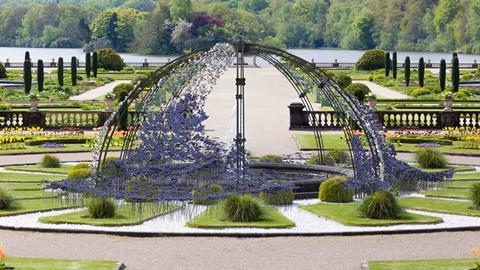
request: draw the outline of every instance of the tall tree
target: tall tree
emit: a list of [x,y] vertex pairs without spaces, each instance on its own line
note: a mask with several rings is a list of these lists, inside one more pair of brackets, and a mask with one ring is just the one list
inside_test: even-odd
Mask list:
[[385,76],[388,77],[389,77],[391,67],[391,63],[390,54],[391,53],[387,52],[385,54]]
[[76,57],[72,57],[71,60],[71,80],[72,86],[76,86],[77,84],[77,59]]
[[410,57],[407,56],[405,59],[404,64],[404,65],[405,84],[408,88],[410,84],[411,72],[411,64]]
[[37,83],[38,91],[41,92],[43,91],[44,87],[44,65],[42,60],[38,60],[37,67]]
[[26,59],[24,62],[23,70],[24,86],[24,90],[26,95],[30,94],[32,87],[32,65],[29,59]]
[[397,59],[397,52],[393,52],[392,57],[392,73],[393,79],[397,80],[397,70],[398,66]]
[[445,91],[446,85],[446,69],[447,67],[445,59],[441,59],[440,63],[439,78],[440,89],[443,91]]
[[65,85],[64,84],[64,61],[62,57],[61,56],[58,60],[58,67],[57,74],[58,84],[61,86]]
[[90,78],[91,74],[91,67],[92,69],[91,62],[91,55],[88,51],[85,55],[85,69],[87,78]]
[[459,60],[458,57],[453,57],[452,62],[452,69],[451,74],[452,78],[451,78],[453,90],[453,92],[458,92],[459,88],[460,76],[459,64]]
[[418,75],[419,85],[420,87],[424,87],[425,68],[425,64],[424,59],[422,56],[419,60],[418,69]]

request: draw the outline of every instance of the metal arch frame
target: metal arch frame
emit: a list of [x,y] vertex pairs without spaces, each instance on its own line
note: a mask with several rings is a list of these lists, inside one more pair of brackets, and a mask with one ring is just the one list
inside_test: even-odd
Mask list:
[[[353,113],[352,117],[362,129],[366,130],[367,126],[361,121],[360,117],[355,110],[356,106],[351,96],[338,86],[339,85],[322,70],[317,68],[309,62],[287,52],[274,47],[240,42],[230,43],[236,48],[237,60],[241,60],[241,65],[240,70],[237,61],[237,78],[243,79],[243,57],[245,54],[252,55],[257,55],[273,65],[287,78],[292,85],[307,109],[313,109],[309,99],[292,73],[287,67],[272,55],[286,59],[295,67],[299,69],[313,81],[326,97],[336,110],[344,111],[345,109],[340,102],[340,98],[346,104]],[[149,87],[147,94],[142,97],[137,108],[137,113],[132,120],[133,126],[127,130],[124,143],[122,147],[121,156],[122,159],[128,158],[128,154],[132,147],[141,124],[141,119],[146,113],[142,111],[148,99],[162,87],[161,80],[167,76],[171,75],[175,68],[183,64],[207,51],[207,49],[202,49],[180,57],[168,63],[153,74],[139,82],[134,89],[128,96],[123,104],[114,114],[114,119],[107,128],[109,130],[104,139],[100,150],[100,154],[97,164],[97,170],[99,170],[106,159],[110,143],[117,126],[118,114],[127,109],[145,88]],[[383,158],[378,143],[373,136],[366,132],[366,136],[374,164],[379,164]],[[352,155],[350,140],[353,135],[352,129],[346,119],[339,119],[344,127],[344,132]],[[240,121],[237,125],[237,137],[239,132],[242,140],[243,148],[239,148],[244,150],[244,130],[244,115],[239,117],[237,112],[237,122]],[[323,142],[319,128],[314,129],[317,146],[322,159],[323,159]],[[382,180],[384,173],[383,168],[374,165],[375,175]],[[170,102],[178,97],[183,90],[178,88],[171,98]],[[241,165],[244,163],[244,154],[239,160]],[[244,106],[244,102],[243,96],[238,105]],[[243,94],[243,89],[237,89],[237,94]]]

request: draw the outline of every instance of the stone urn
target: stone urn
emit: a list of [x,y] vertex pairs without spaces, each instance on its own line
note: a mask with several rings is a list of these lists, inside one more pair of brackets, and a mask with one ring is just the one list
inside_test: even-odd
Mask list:
[[30,111],[35,112],[37,112],[38,111],[39,101],[40,100],[30,100]]
[[112,99],[105,99],[106,111],[111,112],[113,111],[113,106],[114,100]]
[[444,102],[444,111],[453,111],[453,100],[449,99],[445,99]]
[[368,102],[368,106],[372,108],[373,109],[375,108],[378,102],[377,103],[377,99],[369,99]]

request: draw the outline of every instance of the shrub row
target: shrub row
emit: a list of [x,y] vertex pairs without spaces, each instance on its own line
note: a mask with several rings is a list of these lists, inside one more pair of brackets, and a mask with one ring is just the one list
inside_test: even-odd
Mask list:
[[41,139],[33,140],[33,139],[25,141],[25,144],[29,146],[36,146],[41,145],[48,142],[49,143],[68,144],[81,144],[86,143],[88,139],[84,138],[53,138],[49,139]]

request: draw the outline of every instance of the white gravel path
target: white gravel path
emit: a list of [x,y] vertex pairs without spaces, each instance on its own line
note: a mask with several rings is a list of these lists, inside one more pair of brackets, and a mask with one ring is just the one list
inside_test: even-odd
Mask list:
[[407,99],[410,97],[409,96],[382,86],[372,82],[368,81],[362,81],[353,81],[357,83],[361,83],[367,85],[370,89],[377,97],[378,98],[401,99]]
[[438,224],[382,226],[375,227],[347,226],[325,218],[319,217],[309,212],[300,209],[297,205],[303,205],[317,203],[319,200],[305,200],[301,201],[296,201],[294,205],[289,207],[279,207],[278,209],[287,217],[295,222],[296,226],[288,229],[268,229],[246,228],[206,229],[198,229],[185,226],[186,222],[206,209],[205,207],[197,207],[187,206],[187,207],[167,215],[156,218],[139,225],[132,226],[110,227],[105,227],[85,225],[63,224],[45,224],[38,221],[40,217],[57,215],[77,211],[79,209],[71,210],[64,210],[5,217],[0,217],[0,225],[3,226],[17,228],[35,228],[92,231],[117,232],[156,233],[176,233],[193,234],[197,233],[208,234],[249,234],[254,233],[267,234],[276,234],[280,233],[289,234],[315,233],[322,234],[346,232],[350,233],[361,232],[377,232],[411,230],[422,230],[480,226],[480,218],[464,216],[435,213],[420,211],[409,211],[409,212],[438,217],[442,218],[445,222]]
[[112,91],[114,88],[116,86],[123,83],[128,83],[132,81],[124,80],[118,80],[113,82],[106,84],[105,85],[88,91],[79,95],[75,96],[69,98],[69,100],[73,100],[82,101],[93,100],[97,98],[101,97]]

